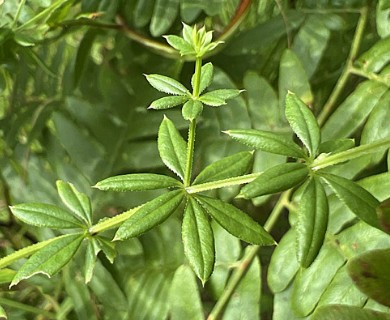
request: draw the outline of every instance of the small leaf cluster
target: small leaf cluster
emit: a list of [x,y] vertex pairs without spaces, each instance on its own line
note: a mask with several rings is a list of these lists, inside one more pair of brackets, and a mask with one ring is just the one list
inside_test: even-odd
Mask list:
[[309,267],[314,260],[323,244],[327,228],[329,211],[327,195],[325,190],[328,185],[334,192],[357,216],[368,224],[376,228],[380,228],[376,210],[379,205],[379,201],[363,188],[357,184],[343,177],[328,172],[327,167],[363,155],[365,152],[362,147],[351,148],[351,140],[346,139],[331,141],[321,142],[321,132],[314,115],[306,105],[294,93],[287,93],[285,115],[293,131],[299,139],[303,146],[299,146],[288,137],[272,132],[251,129],[245,130],[230,130],[225,132],[234,139],[256,149],[276,154],[284,155],[297,161],[289,162],[272,167],[265,171],[257,178],[242,188],[239,196],[248,199],[264,195],[276,193],[297,187],[293,197],[296,201],[296,221],[294,226],[297,236],[297,258],[302,267]]

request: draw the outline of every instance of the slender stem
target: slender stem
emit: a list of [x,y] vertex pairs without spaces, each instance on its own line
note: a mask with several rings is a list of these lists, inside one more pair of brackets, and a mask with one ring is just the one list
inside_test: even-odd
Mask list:
[[329,156],[318,160],[313,162],[310,166],[312,170],[316,171],[339,163],[351,160],[364,155],[381,151],[381,149],[388,148],[390,147],[390,139],[383,139],[378,141],[363,145],[341,152]]
[[349,55],[347,59],[346,64],[341,75],[336,84],[336,85],[329,98],[318,117],[318,123],[322,126],[332,112],[336,105],[336,103],[345,87],[347,83],[349,77],[351,73],[351,68],[354,61],[358,53],[363,36],[364,31],[368,18],[368,7],[364,7],[360,10],[361,14],[356,28]]
[[[249,247],[248,247],[243,258],[240,262],[237,268],[234,272],[229,281],[224,291],[206,320],[216,320],[221,316],[223,311],[230,299],[236,288],[239,284],[251,265],[251,264],[257,255],[258,251],[262,246],[254,245]],[[264,229],[269,232],[271,231],[283,210],[283,209],[288,201],[291,191],[291,189],[282,194],[270,215],[265,224]]]
[[372,80],[383,84],[388,87],[390,87],[390,78],[388,77],[383,77],[373,72],[368,72],[364,70],[351,66],[349,70],[351,72],[350,73],[364,77],[370,80]]
[[142,207],[140,206],[135,208],[134,208],[127,211],[123,213],[102,221],[89,228],[88,232],[92,235],[117,227],[125,221],[139,209]]
[[210,190],[218,189],[223,187],[227,187],[237,185],[248,183],[252,182],[254,180],[262,174],[262,172],[256,172],[258,173],[254,173],[250,174],[221,180],[210,182],[204,183],[197,185],[193,185],[186,188],[186,192],[190,194],[198,193]]
[[[188,135],[187,149],[186,168],[184,179],[184,186],[187,187],[191,185],[191,180],[193,161],[194,147],[195,141],[196,123],[196,119],[192,119],[190,123]],[[200,91],[201,70],[202,64],[202,58],[197,56],[196,60],[194,77],[193,90],[193,97],[198,99]]]
[[21,1],[17,9],[17,12],[16,13],[13,21],[11,26],[12,30],[16,25],[20,16],[22,10],[25,4],[26,0],[21,0]]

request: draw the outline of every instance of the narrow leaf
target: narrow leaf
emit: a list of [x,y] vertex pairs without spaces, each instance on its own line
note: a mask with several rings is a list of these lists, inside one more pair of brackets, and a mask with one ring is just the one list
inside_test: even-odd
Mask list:
[[319,153],[335,153],[345,151],[355,147],[355,143],[354,139],[335,139],[337,140],[332,140],[321,143],[319,147]]
[[186,265],[181,265],[176,271],[173,278],[169,295],[170,315],[169,319],[174,320],[181,320],[186,319],[201,320],[205,318],[200,295],[195,276],[190,268]]
[[166,76],[156,74],[153,74],[149,75],[145,75],[145,76],[147,80],[153,87],[159,91],[169,94],[176,95],[180,95],[182,96],[187,95],[188,91],[181,83],[176,80]]
[[152,18],[151,17],[150,30],[151,34],[155,37],[161,36],[163,34],[167,31],[175,20],[178,12],[179,6],[179,0],[156,0]]
[[32,225],[40,227],[46,227],[56,229],[62,229],[79,228],[84,226],[82,222],[74,216],[67,211],[60,208],[56,206],[48,204],[36,203],[28,203],[24,204],[21,204],[10,207],[11,211],[17,218],[26,223]]
[[6,313],[2,306],[0,306],[0,320],[7,320],[8,318]]
[[182,115],[185,120],[187,120],[191,121],[199,117],[201,114],[203,110],[203,105],[200,101],[196,100],[188,100],[183,106],[182,111]]
[[169,36],[164,36],[164,37],[167,41],[169,45],[180,52],[180,55],[189,55],[191,54],[196,55],[196,53],[190,43],[187,42],[182,38],[178,36],[172,35],[167,35]]
[[296,158],[305,158],[306,156],[303,150],[291,140],[282,135],[271,132],[258,130],[248,129],[244,129],[240,130],[231,130],[224,132],[236,140],[251,147],[267,152],[277,154],[288,156]]
[[113,243],[110,239],[100,236],[96,236],[97,241],[102,251],[110,262],[111,263],[113,263],[116,256],[115,243]]
[[[211,83],[213,79],[214,68],[213,67],[212,63],[208,62],[210,63],[207,63],[201,67],[201,72],[199,90],[199,94],[201,94]],[[193,89],[194,87],[195,75],[193,75],[191,79],[191,83]]]
[[273,167],[269,169],[264,172],[257,178],[252,182],[242,188],[240,195],[248,199],[263,195],[276,193],[287,190],[300,184],[308,177],[309,171],[306,165],[301,163],[285,163]]
[[182,184],[177,180],[168,176],[157,174],[126,174],[107,178],[99,182],[94,186],[100,190],[109,191],[136,191],[153,190],[158,189],[180,187]]
[[220,106],[226,104],[226,100],[231,99],[237,97],[240,93],[241,91],[237,89],[220,89],[218,90],[210,91],[199,97],[199,100],[205,104],[211,106],[216,106],[214,107]]
[[250,169],[252,165],[253,159],[253,152],[244,151],[224,158],[215,162],[203,169],[195,179],[193,185],[235,177],[246,174]]
[[219,224],[231,234],[249,243],[260,245],[274,245],[275,242],[271,235],[261,226],[245,213],[234,206],[217,199],[213,199],[205,196],[197,196],[196,199],[207,211],[213,218]]
[[207,281],[213,271],[215,258],[213,232],[207,214],[200,204],[190,196],[185,209],[182,227],[182,236],[185,254],[197,277],[201,280],[203,284]]
[[30,257],[27,262],[24,263],[15,276],[10,286],[11,287],[19,283],[21,280],[29,278],[36,274],[42,273],[49,277],[49,278],[55,274],[68,263],[75,254],[81,243],[85,235],[75,234],[71,234],[60,238],[52,242]]
[[147,108],[152,109],[160,110],[163,109],[168,109],[182,104],[186,102],[189,98],[186,96],[168,96],[156,100],[152,102],[150,106]]
[[323,186],[317,177],[313,177],[303,187],[302,185],[303,191],[299,191],[301,195],[298,205],[297,219],[295,227],[297,238],[297,259],[301,266],[305,268],[309,267],[316,257],[324,241],[325,234],[327,227],[328,217],[329,211],[327,198]]
[[298,98],[295,94],[289,92],[286,97],[286,107],[285,111],[286,117],[291,127],[298,137],[306,147],[312,157],[315,157],[317,153],[320,141],[320,129],[317,123],[316,119],[310,109],[304,104],[302,100]]
[[97,241],[95,238],[91,238],[88,242],[85,254],[86,254],[85,258],[84,269],[84,274],[85,282],[86,284],[90,282],[92,278],[94,269],[96,264],[97,256],[100,250],[101,250]]
[[183,180],[186,164],[186,144],[184,140],[174,125],[173,122],[166,117],[165,116],[159,128],[158,137],[158,148],[160,156],[165,165],[175,173]]
[[92,213],[91,204],[89,198],[84,194],[78,191],[71,183],[67,183],[60,180],[56,182],[57,186],[58,193],[62,201],[75,215],[77,217],[83,221],[88,225],[91,225],[92,221]]
[[160,224],[168,218],[177,208],[183,200],[183,193],[180,189],[176,191],[172,191],[164,194],[145,204],[126,220],[121,226],[116,233],[114,240],[122,240],[138,236],[147,231]]
[[369,251],[351,259],[347,264],[348,272],[357,287],[364,293],[371,298],[384,305],[390,307],[390,249],[383,250],[375,250]]
[[385,66],[389,63],[390,59],[390,54],[389,50],[390,42],[390,37],[382,39],[374,44],[369,50],[362,54],[356,62],[360,66],[365,70],[369,72],[379,72]]
[[380,205],[379,201],[366,190],[355,183],[349,180],[342,177],[337,176],[330,174],[321,173],[321,177],[326,181],[340,199],[342,201],[351,209],[351,211],[361,219],[370,225],[376,228],[380,228],[378,218],[376,212],[376,208]]
[[368,309],[362,309],[361,307],[344,305],[329,305],[318,308],[311,318],[313,320],[374,320],[390,320],[390,316],[387,314]]

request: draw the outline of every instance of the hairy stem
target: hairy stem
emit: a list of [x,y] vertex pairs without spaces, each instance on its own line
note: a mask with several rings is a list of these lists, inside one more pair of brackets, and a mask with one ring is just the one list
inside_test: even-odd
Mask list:
[[352,65],[358,53],[363,36],[364,31],[368,18],[368,7],[363,7],[360,12],[361,14],[356,28],[349,55],[347,59],[346,64],[341,75],[336,84],[336,85],[329,98],[318,117],[318,122],[321,127],[325,122],[334,109],[338,100],[346,85],[352,69]]
[[[233,273],[224,291],[206,320],[216,320],[222,315],[223,311],[230,299],[235,290],[243,278],[250,267],[258,252],[261,246],[256,245],[252,245],[247,249],[243,258],[240,262],[238,266]],[[281,214],[290,196],[291,189],[282,194],[270,215],[265,224],[264,229],[269,232],[271,231]]]

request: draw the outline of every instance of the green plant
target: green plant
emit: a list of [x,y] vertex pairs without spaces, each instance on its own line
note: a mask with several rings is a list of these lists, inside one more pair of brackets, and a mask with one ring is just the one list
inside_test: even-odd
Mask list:
[[[320,5],[299,2],[300,10],[287,12],[279,1],[258,3],[259,16],[255,17],[248,1],[242,1],[222,35],[212,42],[212,31],[183,24],[182,36],[165,36],[168,46],[136,33],[127,27],[123,16],[113,17],[120,12],[134,12],[131,22],[138,28],[148,25],[152,36],[159,37],[168,30],[177,14],[178,1],[139,1],[135,3],[81,1],[81,15],[72,15],[79,9],[74,1],[35,4],[37,8],[46,8],[37,15],[24,11],[27,2],[21,1],[18,7],[4,6],[7,19],[2,26],[2,78],[5,82],[2,125],[18,133],[19,144],[3,131],[2,181],[4,198],[13,213],[3,222],[13,230],[10,235],[1,229],[10,245],[0,260],[1,283],[9,284],[20,302],[0,297],[0,304],[20,311],[20,315],[39,313],[48,318],[71,318],[94,319],[103,314],[105,318],[143,318],[202,319],[206,313],[209,319],[257,318],[262,305],[264,318],[285,319],[303,318],[322,319],[330,314],[339,320],[356,315],[388,319],[388,249],[390,245],[388,205],[390,178],[384,167],[384,157],[390,145],[388,55],[389,33],[385,26],[388,9],[384,1],[378,1],[374,16],[367,5],[325,9],[324,16]],[[325,47],[332,33],[343,33],[342,22],[356,27],[347,58]],[[75,39],[69,32],[88,25],[73,62],[71,48],[62,52],[48,50],[51,41]],[[233,65],[234,57],[222,64],[246,90],[239,90],[214,63],[225,58],[218,55],[225,40],[230,56],[239,56],[240,63]],[[279,100],[272,87],[275,83],[267,63],[244,61],[246,49],[280,68],[278,78]],[[261,266],[259,257],[270,258],[266,281],[273,294],[273,308],[266,305],[267,294],[261,291]],[[191,20],[186,14],[212,13],[212,5],[202,2],[193,7],[183,0],[180,20]],[[320,57],[333,59],[345,65],[339,77],[322,88],[329,62]],[[56,294],[47,308],[27,305],[23,293],[33,292],[31,304],[54,287]],[[34,112],[34,122],[29,124],[29,110],[11,111],[20,104],[11,99],[19,92],[19,86],[32,96],[24,101]],[[152,73],[144,76],[150,85],[168,96],[160,97],[139,84],[149,62],[169,76]],[[103,29],[122,30],[125,36],[117,36],[115,50],[99,38]],[[137,46],[127,49],[127,36],[175,62],[147,55]],[[33,85],[23,82],[23,76],[11,77],[11,69],[31,70],[38,69]],[[369,17],[376,17],[378,37],[374,43],[364,36]],[[27,178],[32,180],[23,197],[13,190],[9,196],[8,185],[24,184]],[[195,63],[195,71],[178,81],[184,62]],[[89,85],[92,78],[87,73],[99,69],[99,92]],[[130,95],[134,100],[131,109],[115,106]],[[273,45],[270,27],[276,40],[286,34],[289,43]],[[368,79],[357,85],[348,83],[352,74]],[[358,21],[341,17],[338,11],[360,16]],[[61,275],[49,280],[32,276],[40,273],[52,277],[61,270]],[[228,39],[245,20],[240,37]],[[272,207],[267,219],[258,214],[258,205],[264,211]],[[56,195],[47,182],[58,178]],[[98,48],[109,52],[101,65]],[[135,78],[119,80],[118,74],[128,72]],[[129,53],[139,58],[129,62],[121,57]],[[61,59],[61,77],[52,71]],[[270,232],[281,241],[274,250],[265,248],[276,244]],[[248,68],[245,63],[269,76],[263,77]],[[309,81],[319,84],[313,96]],[[47,80],[47,86],[39,87],[40,76]],[[260,32],[263,36],[261,44],[254,42]],[[22,199],[35,202],[12,205]],[[282,220],[286,208],[289,226]],[[110,210],[123,212],[108,218]],[[251,244],[243,249],[239,239]],[[8,122],[17,125],[17,130],[6,126]],[[146,105],[155,110],[137,110]],[[266,20],[265,24],[258,24],[256,18]],[[200,279],[202,286],[198,286],[194,274]],[[207,296],[216,304],[208,305]],[[0,308],[0,318],[7,316]],[[23,159],[30,164],[23,168]],[[205,58],[214,60],[203,64]]]

